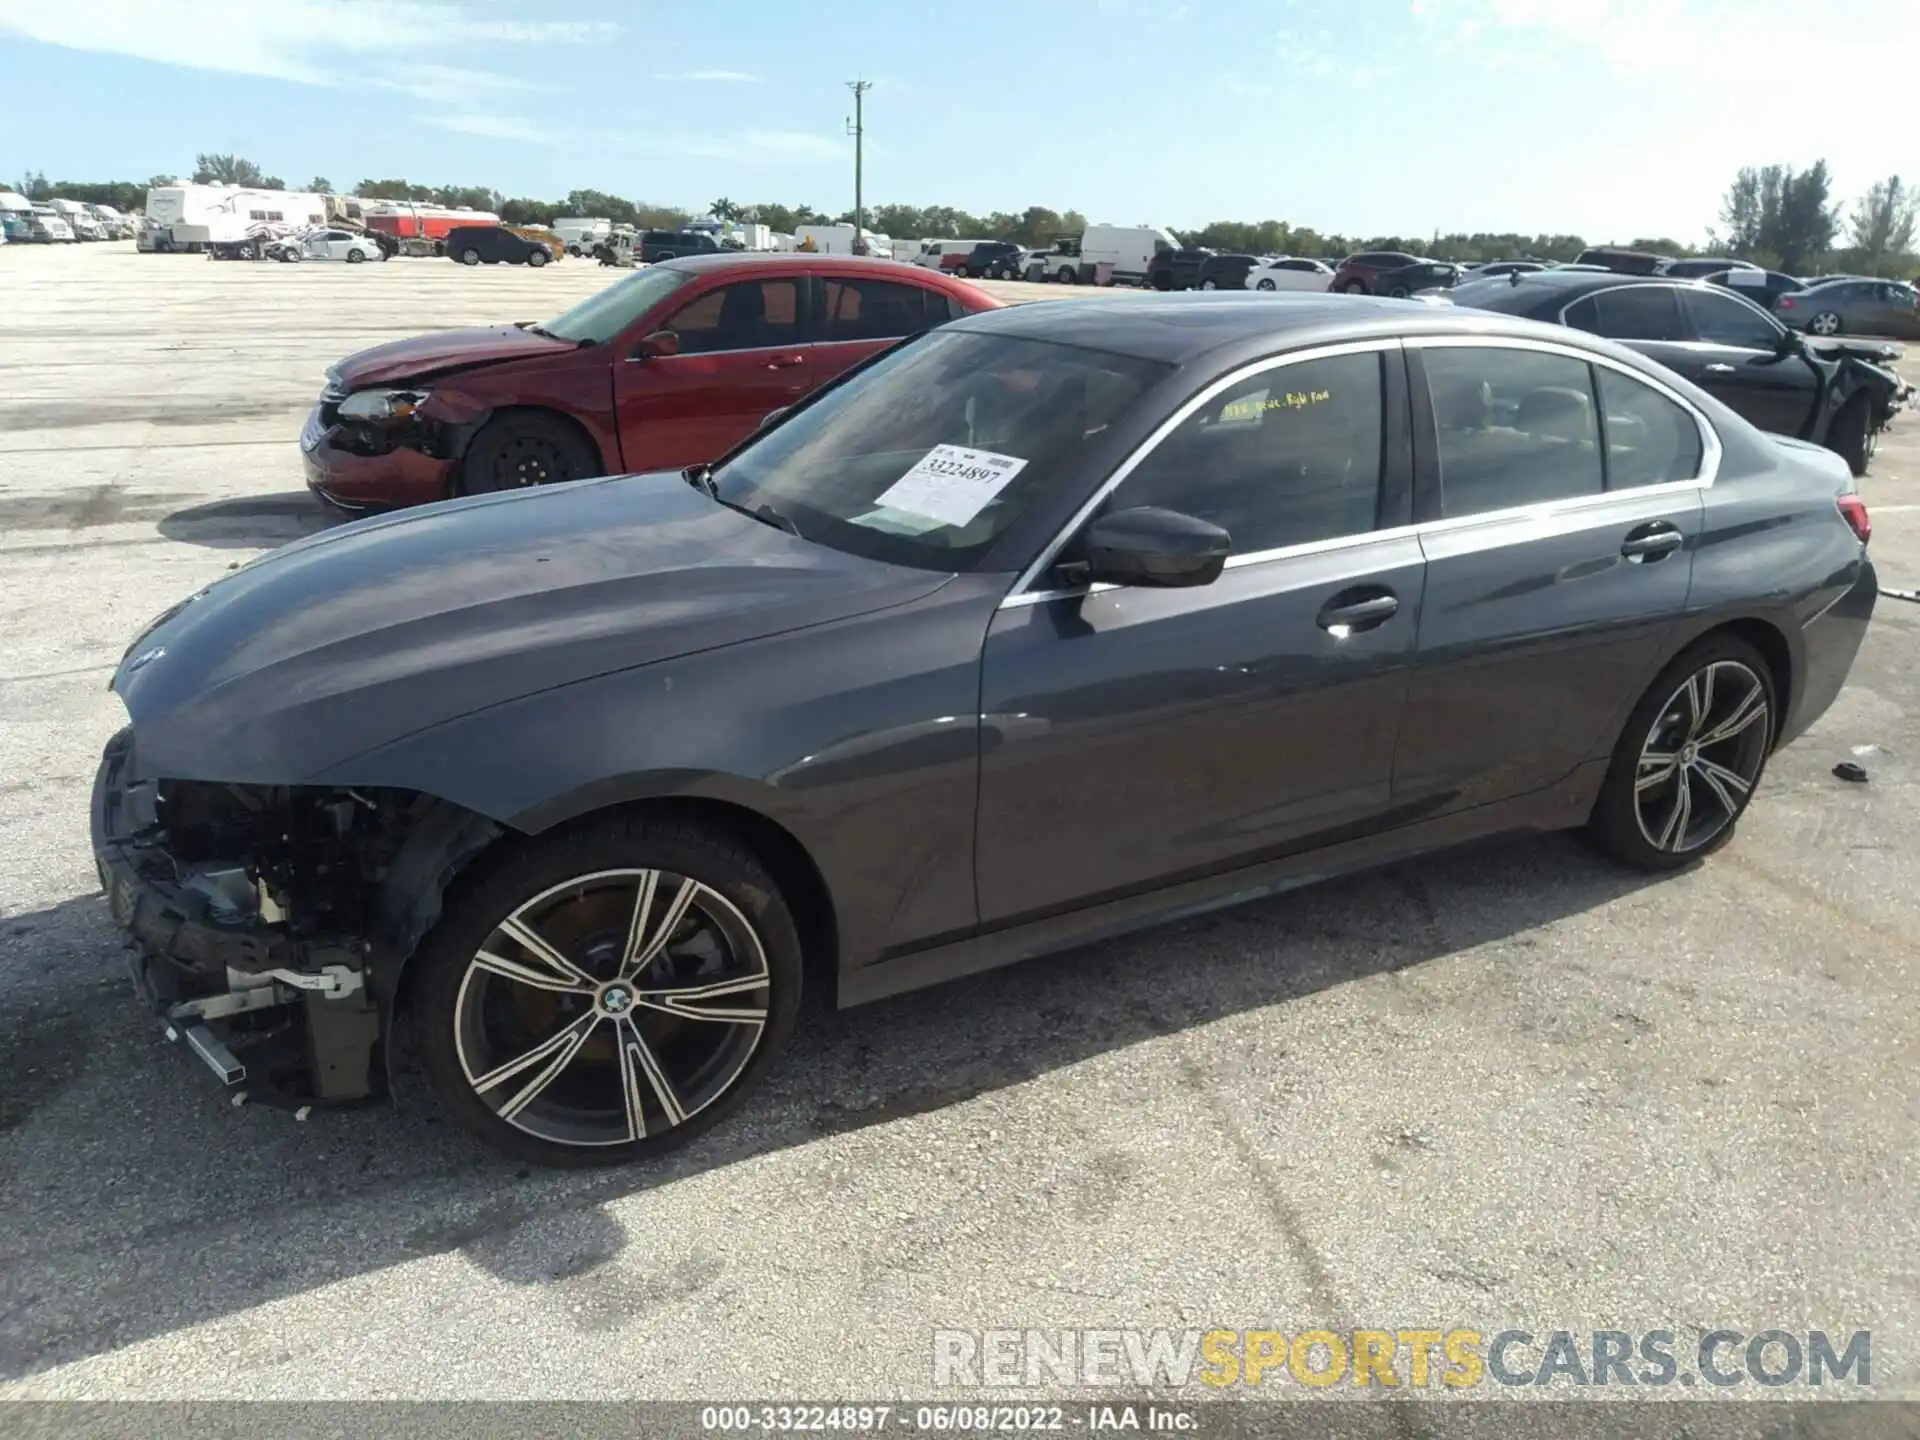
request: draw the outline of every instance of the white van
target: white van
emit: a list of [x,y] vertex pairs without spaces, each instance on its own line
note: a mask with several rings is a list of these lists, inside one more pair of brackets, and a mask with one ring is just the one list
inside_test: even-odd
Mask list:
[[1081,240],[1080,257],[1083,265],[1097,267],[1104,264],[1111,267],[1111,284],[1143,284],[1153,257],[1161,251],[1181,249],[1180,242],[1164,229],[1145,225],[1134,226],[1090,225]]
[[612,231],[611,219],[596,217],[559,217],[554,220],[551,227],[561,238],[568,254],[578,256],[592,254],[596,246],[608,238]]
[[936,239],[922,242],[920,254],[915,258],[915,263],[934,270],[951,272],[959,266],[971,252],[975,245],[983,242],[973,239]]

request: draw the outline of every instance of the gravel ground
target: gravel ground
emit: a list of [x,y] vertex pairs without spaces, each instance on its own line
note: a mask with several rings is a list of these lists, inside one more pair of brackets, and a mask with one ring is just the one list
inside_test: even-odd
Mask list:
[[[1849,688],[1815,730],[1779,756],[1736,844],[1695,871],[1656,883],[1611,868],[1570,837],[1504,843],[1431,859],[845,1014],[819,1013],[742,1116],[666,1165],[593,1175],[528,1173],[493,1159],[437,1119],[424,1096],[295,1124],[285,1113],[234,1109],[133,1003],[91,867],[85,813],[94,760],[121,713],[103,685],[128,635],[149,615],[242,559],[328,523],[302,489],[294,439],[326,365],[347,351],[429,328],[553,314],[610,277],[576,261],[537,272],[412,260],[365,266],[220,265],[111,246],[0,249],[0,836],[0,1397],[928,1397],[934,1327],[1673,1329],[1683,1355],[1703,1330],[1872,1330],[1876,1392],[1918,1394],[1919,899],[1909,847],[1920,841],[1919,606],[1884,599]],[[1920,587],[1920,425],[1912,417],[1884,447],[1867,484],[1884,584]],[[1858,757],[1872,783],[1842,785],[1831,766]]]

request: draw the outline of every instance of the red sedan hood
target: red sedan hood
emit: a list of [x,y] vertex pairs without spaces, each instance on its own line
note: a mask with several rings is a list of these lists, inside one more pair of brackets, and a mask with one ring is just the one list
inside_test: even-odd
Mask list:
[[505,326],[440,332],[381,345],[352,354],[334,365],[331,374],[349,391],[373,384],[428,378],[445,372],[513,359],[559,354],[576,348],[572,342],[553,339],[513,326]]

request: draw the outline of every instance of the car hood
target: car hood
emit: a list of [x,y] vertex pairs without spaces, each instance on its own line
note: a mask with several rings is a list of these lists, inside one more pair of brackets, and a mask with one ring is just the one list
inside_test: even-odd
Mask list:
[[370,385],[423,379],[456,370],[509,360],[562,354],[577,348],[574,342],[555,339],[512,325],[433,333],[377,346],[350,355],[332,367],[330,374],[347,392]]
[[283,547],[217,581],[167,612],[129,647],[112,681],[133,721],[140,774],[261,784],[299,783],[365,751],[477,710],[592,677],[825,623],[917,599],[947,582],[944,574],[892,566],[810,543],[718,504],[675,473],[610,478],[442,503],[347,525]]

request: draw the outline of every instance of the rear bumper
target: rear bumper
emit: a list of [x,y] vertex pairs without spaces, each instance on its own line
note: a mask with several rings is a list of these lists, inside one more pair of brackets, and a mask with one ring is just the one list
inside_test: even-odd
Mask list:
[[362,511],[405,507],[448,498],[457,461],[437,458],[400,446],[380,456],[358,455],[334,444],[334,430],[321,425],[317,410],[310,416],[300,442],[308,487],[324,502],[345,510]]
[[1784,719],[1777,744],[1784,745],[1806,732],[1830,707],[1844,685],[1866,632],[1878,595],[1877,573],[1870,557],[1863,557],[1855,582],[1839,598],[1804,624],[1802,631],[1803,678],[1791,710]]
[[323,945],[298,939],[283,924],[268,922],[254,909],[231,909],[224,915],[205,877],[219,867],[181,865],[161,844],[156,781],[136,778],[133,733],[127,728],[109,741],[97,773],[91,802],[91,832],[98,873],[115,921],[127,934],[129,975],[141,1000],[161,1018],[168,1038],[183,1041],[225,1085],[253,1100],[295,1108],[362,1099],[376,1091],[383,1072],[376,1059],[381,1031],[380,1012],[365,986],[364,947],[346,941]]

